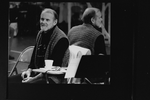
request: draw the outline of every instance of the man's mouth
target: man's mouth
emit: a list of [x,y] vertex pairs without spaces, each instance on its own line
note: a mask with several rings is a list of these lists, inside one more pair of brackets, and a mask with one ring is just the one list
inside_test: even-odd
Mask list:
[[45,24],[41,24],[42,27],[46,27],[46,25]]

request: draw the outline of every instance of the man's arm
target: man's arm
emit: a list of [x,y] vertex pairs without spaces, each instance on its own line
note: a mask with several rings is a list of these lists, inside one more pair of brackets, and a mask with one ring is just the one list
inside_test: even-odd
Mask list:
[[95,55],[103,54],[106,55],[106,49],[105,45],[104,36],[103,35],[99,35],[96,40],[95,45],[94,51],[95,49]]
[[31,68],[29,69],[34,69],[35,66],[34,63],[35,58],[34,60],[35,54],[35,50],[36,46],[35,44],[34,48],[31,58],[30,65],[29,63],[28,69]]
[[51,57],[54,61],[53,65],[56,66],[61,66],[62,64],[62,63],[65,53],[69,46],[69,42],[67,38],[63,38],[61,39],[60,39],[54,48],[53,52],[52,53],[52,57]]
[[35,59],[34,56],[35,58],[35,53],[37,45],[38,40],[41,33],[41,32],[40,30],[36,38],[36,43],[34,47],[33,53],[32,54],[30,63],[28,67],[28,68],[32,69],[36,68],[35,67],[34,61]]

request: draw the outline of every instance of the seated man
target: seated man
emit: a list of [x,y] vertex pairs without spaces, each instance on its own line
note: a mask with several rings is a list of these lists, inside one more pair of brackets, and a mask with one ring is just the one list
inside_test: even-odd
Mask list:
[[99,9],[95,8],[87,8],[84,12],[82,16],[82,18],[83,24],[81,25],[75,26],[70,29],[68,33],[68,37],[70,44],[71,45],[75,45],[90,49],[92,54],[93,55],[104,54],[105,56],[106,52],[104,38],[103,34],[98,30],[98,29],[102,27],[102,22],[101,13]]
[[95,8],[87,8],[84,12],[81,19],[82,19],[83,23],[82,25],[75,26],[70,29],[68,33],[68,37],[70,44],[71,45],[75,45],[80,46],[85,48],[89,48],[87,49],[91,50],[91,55],[106,55],[106,49],[105,44],[104,37],[103,33],[102,33],[98,30],[103,27],[102,20],[102,15],[99,9]]
[[[43,10],[40,17],[40,27],[41,29],[38,34],[36,39],[36,43],[33,52],[30,64],[29,63],[28,69],[24,72],[20,74],[10,77],[9,76],[8,82],[22,82],[22,80],[28,80],[33,82],[47,83],[46,82],[45,78],[42,73],[36,73],[31,70],[33,69],[37,69],[45,66],[45,62],[43,62],[47,59],[55,61],[53,63],[54,66],[61,66],[63,61],[63,58],[65,53],[68,48],[69,44],[67,37],[64,32],[57,27],[58,18],[57,14],[54,10],[47,8]],[[52,78],[53,81],[48,83],[52,83],[54,80],[54,83],[56,83],[54,78]],[[39,79],[40,79],[40,81],[36,80]],[[33,81],[34,80],[35,80],[34,82]]]

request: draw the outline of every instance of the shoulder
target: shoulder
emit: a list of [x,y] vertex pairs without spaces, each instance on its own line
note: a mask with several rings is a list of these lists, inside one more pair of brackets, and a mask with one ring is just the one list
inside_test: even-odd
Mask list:
[[68,36],[72,34],[73,33],[80,32],[78,31],[83,31],[83,27],[85,27],[83,25],[79,25],[77,26],[73,26],[68,32]]
[[68,39],[64,37],[60,39],[59,40],[58,42],[62,44],[67,43],[69,43]]
[[54,30],[54,32],[60,33],[64,33],[57,25]]
[[57,26],[56,26],[54,30],[54,34],[55,33],[62,37],[66,37],[67,38],[66,34]]
[[101,34],[97,36],[96,41],[99,41],[104,40],[104,36]]
[[76,25],[78,26],[73,26],[70,30],[70,31],[77,30],[78,30],[84,26],[82,25]]
[[103,34],[97,29],[93,27],[90,27],[90,30],[93,34],[94,32],[96,36],[101,36],[99,35],[103,36]]
[[77,29],[83,27],[83,25],[76,25],[78,26],[73,26],[72,29]]
[[62,51],[62,48],[65,48],[69,46],[69,42],[67,38],[62,38],[60,39],[59,39],[55,47],[60,47]]

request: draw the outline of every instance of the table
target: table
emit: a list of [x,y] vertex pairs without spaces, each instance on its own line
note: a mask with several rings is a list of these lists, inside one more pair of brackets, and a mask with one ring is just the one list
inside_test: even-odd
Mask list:
[[[47,84],[49,84],[48,78],[48,74],[50,76],[56,75],[58,77],[59,76],[63,76],[64,77],[65,72],[66,74],[67,68],[68,67],[53,67],[53,69],[48,69],[44,68],[34,69],[32,71],[41,73],[45,74]],[[56,83],[57,83],[57,82],[56,81]]]
[[59,67],[61,68],[51,69],[40,68],[38,69],[34,69],[31,71],[37,72],[51,74],[62,74],[66,73],[67,69],[66,67]]

